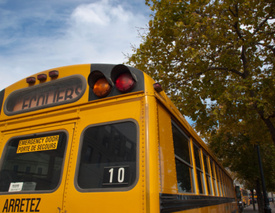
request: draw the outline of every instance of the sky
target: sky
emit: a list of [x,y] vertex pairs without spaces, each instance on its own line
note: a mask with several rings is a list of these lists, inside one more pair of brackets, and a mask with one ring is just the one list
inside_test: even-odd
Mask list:
[[39,72],[57,67],[76,64],[97,63],[106,63],[119,64],[127,61],[126,54],[132,54],[132,46],[137,46],[142,42],[138,32],[145,30],[150,17],[150,8],[145,4],[145,0],[0,0],[0,91],[6,87],[22,79]]

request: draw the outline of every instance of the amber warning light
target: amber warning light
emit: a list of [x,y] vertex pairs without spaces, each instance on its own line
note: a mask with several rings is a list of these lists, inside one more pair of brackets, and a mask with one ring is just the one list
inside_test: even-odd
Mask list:
[[93,87],[93,91],[96,96],[99,97],[106,97],[109,93],[111,89],[111,87],[107,80],[104,78],[99,78],[96,82]]

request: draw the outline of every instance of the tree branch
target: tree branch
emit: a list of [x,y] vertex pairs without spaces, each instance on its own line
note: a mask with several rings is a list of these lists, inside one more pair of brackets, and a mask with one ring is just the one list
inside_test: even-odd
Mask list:
[[244,76],[244,73],[241,72],[235,69],[229,69],[225,67],[210,67],[205,71],[218,70],[219,70],[231,72],[236,74],[242,77]]
[[238,10],[238,6],[237,4],[233,5],[235,6],[235,14],[231,9],[229,6],[229,10],[235,18],[236,20],[233,25],[233,27],[235,30],[238,36],[241,40],[244,40],[240,30],[239,27],[239,19],[238,21],[239,17]]
[[275,46],[271,45],[265,45],[259,42],[257,43],[255,44],[257,44],[267,48],[271,50],[272,51],[274,56],[275,56]]
[[244,71],[242,75],[242,76],[244,79],[249,75],[247,61],[246,52],[246,50],[243,44],[242,48],[241,59],[243,63],[243,67]]
[[268,15],[258,26],[253,33],[253,35],[255,35],[265,23],[266,23],[270,16],[270,14],[268,14]]
[[265,118],[263,110],[262,110],[258,108],[256,103],[254,103],[253,106],[256,111],[260,116],[263,121],[266,125],[269,130],[270,133],[275,147],[275,127],[271,120],[270,119],[271,117],[270,116],[267,118]]

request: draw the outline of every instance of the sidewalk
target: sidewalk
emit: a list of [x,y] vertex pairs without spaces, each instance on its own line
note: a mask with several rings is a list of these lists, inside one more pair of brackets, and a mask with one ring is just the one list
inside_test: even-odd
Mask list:
[[[251,205],[245,208],[243,212],[246,213],[257,213],[258,211],[258,206],[259,205],[255,204],[255,211],[253,210],[253,206],[251,203]],[[275,213],[275,204],[274,204],[270,202],[270,206],[271,210],[272,213]]]

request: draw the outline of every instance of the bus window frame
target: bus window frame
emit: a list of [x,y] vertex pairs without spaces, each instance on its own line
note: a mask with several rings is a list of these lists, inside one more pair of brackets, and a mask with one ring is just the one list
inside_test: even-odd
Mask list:
[[64,169],[68,146],[69,140],[69,134],[67,130],[65,129],[58,129],[60,130],[49,131],[36,133],[28,134],[24,135],[14,136],[8,139],[4,146],[0,160],[0,173],[6,156],[6,152],[8,148],[8,145],[10,141],[15,139],[22,138],[33,137],[33,136],[37,137],[50,134],[57,134],[64,133],[66,137],[65,145],[63,154],[63,158],[61,166],[59,180],[55,188],[48,190],[36,190],[26,191],[22,191],[8,192],[10,191],[4,192],[0,192],[0,195],[5,194],[27,194],[48,193],[52,193],[58,190],[61,184],[64,174]]
[[0,116],[2,112],[2,106],[4,101],[5,89],[4,89],[0,91]]
[[[91,124],[87,126],[82,130],[79,142],[79,144],[77,156],[76,166],[74,178],[74,185],[76,190],[82,193],[93,192],[108,192],[125,191],[129,191],[134,188],[137,184],[139,180],[139,168],[140,162],[139,164],[140,158],[139,159],[140,147],[140,129],[139,124],[135,119],[131,118],[127,119],[124,119],[107,122],[92,124]],[[84,135],[86,130],[92,127],[104,126],[107,125],[120,123],[124,123],[125,122],[131,122],[135,124],[136,128],[136,175],[135,179],[131,185],[127,187],[120,187],[92,188],[81,188],[78,183],[78,178],[80,167],[81,159],[81,155],[84,139]]]
[[210,164],[211,173],[212,177],[213,186],[214,190],[213,193],[214,191],[213,195],[218,196],[217,182],[216,178],[216,174],[214,170],[215,164],[213,158],[209,156]]
[[195,165],[196,167],[196,171],[197,169],[200,173],[200,178],[202,186],[202,192],[201,194],[198,188],[198,193],[201,195],[206,195],[205,183],[203,167],[202,154],[202,149],[200,145],[199,146],[197,141],[196,143],[194,139],[193,145],[194,156],[195,160],[195,164],[197,164],[196,161],[197,163],[196,159],[195,154],[196,149],[194,147],[196,147],[198,152],[197,154],[198,154],[199,159],[199,163],[201,167],[202,168],[197,167],[197,165]]
[[[87,81],[85,77],[83,75],[79,74],[73,74],[75,75],[68,76],[53,80],[42,83],[21,89],[16,90],[10,93],[6,99],[4,103],[3,110],[4,113],[9,116],[31,112],[43,109],[67,104],[76,102],[77,101],[83,96],[87,89]],[[65,82],[66,80],[70,80],[74,79],[75,78],[79,79],[82,83],[83,88],[80,93],[77,97],[59,102],[52,103],[25,109],[14,111],[10,111],[8,108],[9,103],[10,99],[16,97],[21,94],[29,91],[36,90],[43,87],[48,88],[53,85],[57,85],[59,83]]]
[[[203,157],[204,167],[206,167],[205,170],[205,175],[206,185],[207,191],[209,196],[213,196],[214,194],[213,195],[212,183],[211,170],[209,163],[209,155],[204,149],[203,152]],[[205,161],[206,159],[206,163]]]
[[[181,127],[174,119],[171,120],[172,134],[173,144],[175,160],[175,165],[176,167],[176,162],[177,160],[189,167],[191,186],[191,192],[185,192],[179,191],[178,184],[178,178],[176,178],[177,182],[177,187],[178,193],[196,194],[195,178],[194,173],[194,167],[192,158],[191,141],[191,137],[187,135],[187,134]],[[188,141],[188,145],[189,159],[189,163],[187,162],[183,159],[180,156],[176,155],[175,148],[175,143],[173,135],[173,125]],[[175,168],[176,173],[177,175],[177,168]]]

